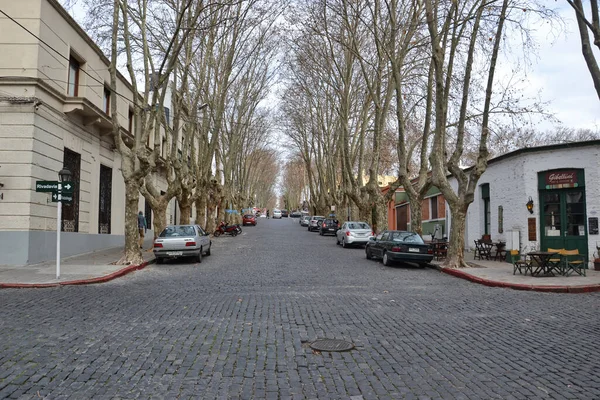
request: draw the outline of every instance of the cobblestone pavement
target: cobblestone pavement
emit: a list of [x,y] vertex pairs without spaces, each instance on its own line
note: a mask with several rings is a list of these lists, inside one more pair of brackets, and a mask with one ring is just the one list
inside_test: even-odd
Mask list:
[[[260,219],[258,227],[246,227],[242,236],[216,238],[212,254],[200,264],[187,261],[153,266],[105,284],[42,289],[6,289],[0,291],[0,398],[93,399],[134,398],[281,399],[600,399],[600,313],[600,294],[553,294],[484,287],[428,269],[407,266],[383,267],[381,263],[364,259],[364,249],[343,249],[335,244],[335,239],[308,232],[293,219],[271,220]],[[357,347],[345,353],[312,352],[308,344],[318,338],[348,339]]]

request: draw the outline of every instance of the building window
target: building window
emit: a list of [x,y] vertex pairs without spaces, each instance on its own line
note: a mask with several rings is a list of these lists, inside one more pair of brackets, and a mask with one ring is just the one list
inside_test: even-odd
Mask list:
[[128,131],[133,134],[134,120],[134,111],[131,109],[129,109],[128,120]]
[[99,207],[98,230],[98,234],[111,234],[111,223],[112,189],[112,169],[103,165],[100,165],[99,194]]
[[489,184],[485,184],[481,185],[482,200],[483,204],[484,220],[484,235],[491,235],[491,216],[490,197],[490,193]]
[[68,82],[67,93],[70,96],[78,96],[79,77],[80,65],[76,59],[71,56],[69,60]]
[[71,171],[72,175],[71,180],[73,184],[73,195],[72,193],[73,201],[70,203],[62,203],[62,231],[67,232],[78,232],[79,212],[79,188],[81,165],[81,156],[80,154],[70,150],[68,148],[64,148],[63,167]]
[[430,203],[431,212],[430,219],[438,219],[438,200],[437,202],[438,197],[436,196],[430,198]]
[[109,88],[108,87],[104,87],[103,96],[103,111],[108,115],[110,115],[110,104],[111,92]]

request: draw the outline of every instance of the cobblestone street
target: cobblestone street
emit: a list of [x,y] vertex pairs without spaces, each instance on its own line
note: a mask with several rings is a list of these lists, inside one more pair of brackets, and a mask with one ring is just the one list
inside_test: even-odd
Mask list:
[[[185,260],[153,266],[104,284],[43,289],[10,289],[0,290],[0,398],[93,399],[135,398],[278,399],[600,399],[600,294],[561,294],[519,291],[481,286],[436,271],[404,265],[385,267],[379,262],[366,260],[363,248],[344,249],[335,245],[335,237],[322,237],[299,226],[297,219],[268,220],[261,218],[257,227],[244,227],[242,236],[213,238],[213,253],[200,264]],[[340,353],[316,352],[308,344],[318,338],[344,339],[355,344],[354,350]]]

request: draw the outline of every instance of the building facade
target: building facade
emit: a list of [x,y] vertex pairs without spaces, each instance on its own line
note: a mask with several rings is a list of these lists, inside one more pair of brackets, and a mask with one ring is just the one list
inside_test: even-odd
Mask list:
[[[52,202],[52,194],[35,192],[36,181],[57,181],[60,169],[67,168],[72,172],[74,187],[72,203],[63,203],[61,226],[62,256],[69,256],[124,244],[124,184],[120,168],[121,160],[112,140],[111,102],[116,102],[119,121],[125,134],[133,130],[132,88],[126,79],[119,75],[116,95],[109,90],[109,60],[56,0],[0,0],[0,7],[10,18],[0,15],[0,98],[0,265],[25,265],[55,259],[56,253],[57,203]],[[151,220],[151,212],[141,197],[139,209]],[[169,207],[168,220],[173,221],[175,207]]]
[[465,248],[474,248],[474,240],[479,239],[485,234],[491,235],[492,241],[506,241],[508,249],[516,249],[524,253],[535,250],[545,251],[549,248],[577,249],[590,260],[600,243],[598,220],[600,216],[600,140],[528,148],[515,151],[490,160],[486,170],[479,180],[474,202],[470,205],[467,216]]

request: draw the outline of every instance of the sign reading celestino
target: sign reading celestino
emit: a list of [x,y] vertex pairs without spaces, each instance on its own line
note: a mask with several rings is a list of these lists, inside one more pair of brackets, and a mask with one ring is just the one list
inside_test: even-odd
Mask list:
[[577,170],[565,170],[563,171],[557,171],[547,172],[545,178],[546,188],[549,189],[565,188],[578,187]]

